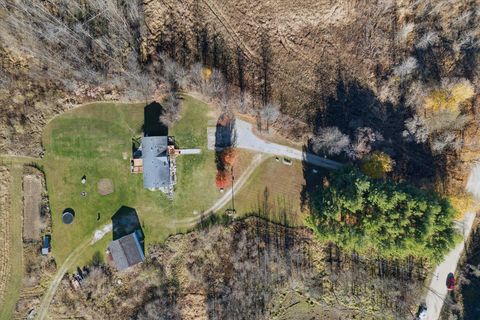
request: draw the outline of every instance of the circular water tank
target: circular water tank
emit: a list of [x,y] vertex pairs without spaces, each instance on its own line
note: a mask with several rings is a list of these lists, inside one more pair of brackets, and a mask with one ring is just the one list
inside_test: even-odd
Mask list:
[[75,214],[74,210],[70,208],[68,208],[64,210],[62,214],[62,222],[65,224],[70,224],[73,222]]

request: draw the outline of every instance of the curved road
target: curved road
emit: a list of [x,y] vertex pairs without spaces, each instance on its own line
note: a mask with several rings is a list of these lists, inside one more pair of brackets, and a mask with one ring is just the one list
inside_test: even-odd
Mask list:
[[[452,272],[455,273],[464,248],[464,243],[468,238],[472,228],[475,217],[475,212],[470,212],[465,215],[463,221],[456,221],[456,227],[463,235],[464,241],[451,250],[444,258],[443,262],[437,266],[430,284],[425,303],[427,307],[427,320],[437,320],[439,316],[448,292],[446,285],[446,280],[448,273]],[[472,168],[467,183],[466,190],[472,194],[478,199],[480,199],[480,164],[478,164]]]
[[[446,285],[446,280],[449,273],[451,272],[455,273],[456,269],[464,248],[464,241],[462,241],[445,256],[443,262],[437,266],[434,272],[425,301],[427,308],[427,320],[436,320],[438,319],[448,292]],[[456,223],[457,228],[462,232],[465,240],[468,239],[475,217],[474,213],[471,212],[466,214],[464,220]]]

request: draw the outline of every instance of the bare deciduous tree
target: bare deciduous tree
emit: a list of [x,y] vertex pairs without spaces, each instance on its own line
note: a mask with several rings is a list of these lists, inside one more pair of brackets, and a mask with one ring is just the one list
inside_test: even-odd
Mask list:
[[179,99],[177,95],[173,93],[170,93],[167,97],[167,99],[163,102],[162,107],[163,105],[163,112],[159,119],[162,123],[168,127],[169,127],[176,123],[180,118],[181,104]]
[[403,79],[404,78],[409,75],[413,73],[417,67],[418,64],[416,59],[413,57],[409,57],[401,63],[401,64],[394,68],[394,74],[398,76]]
[[350,145],[350,139],[348,135],[344,134],[336,127],[326,127],[320,129],[316,135],[310,140],[312,147],[313,151],[317,153],[322,151],[330,155],[337,155],[343,152],[348,150]]
[[384,141],[383,136],[379,133],[368,127],[361,127],[356,130],[355,144],[354,142],[351,147],[348,151],[347,154],[350,158],[355,159],[360,159],[371,152],[374,144],[377,142]]
[[405,42],[408,38],[408,37],[414,29],[415,28],[415,24],[413,23],[407,23],[398,31],[396,36],[398,42]]
[[454,151],[458,150],[461,146],[462,145],[460,137],[459,137],[452,132],[445,132],[433,138],[433,140],[431,144],[432,151],[437,154],[439,154],[447,150],[454,150]]
[[433,31],[429,31],[424,34],[419,40],[415,46],[419,49],[426,49],[437,44],[440,39],[440,38],[437,32]]
[[265,120],[266,124],[266,129],[268,133],[271,123],[277,119],[280,113],[280,108],[278,104],[273,102],[269,102],[262,108],[261,113],[261,117]]
[[405,123],[406,130],[404,130],[402,134],[404,138],[408,141],[414,141],[417,143],[423,143],[427,141],[429,134],[425,121],[417,115],[413,115],[415,116],[406,120]]

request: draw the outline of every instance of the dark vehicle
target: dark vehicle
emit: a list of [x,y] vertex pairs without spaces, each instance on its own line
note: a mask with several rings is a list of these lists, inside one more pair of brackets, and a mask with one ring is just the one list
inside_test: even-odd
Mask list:
[[417,320],[426,320],[427,316],[427,308],[425,303],[422,303],[419,308],[419,309],[417,313]]
[[450,291],[454,289],[455,287],[455,278],[453,273],[449,273],[447,277],[446,284],[448,290]]

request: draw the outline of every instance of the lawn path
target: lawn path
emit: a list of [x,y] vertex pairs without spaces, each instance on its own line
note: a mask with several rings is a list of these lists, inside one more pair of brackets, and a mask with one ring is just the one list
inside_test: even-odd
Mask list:
[[42,320],[46,318],[52,300],[65,274],[74,264],[79,256],[90,246],[94,244],[105,236],[112,228],[111,224],[106,224],[94,232],[93,236],[84,240],[80,245],[75,248],[65,260],[64,262],[53,278],[49,288],[45,293],[42,299],[41,303],[36,312],[36,319]]
[[[200,214],[194,217],[187,218],[173,221],[169,223],[169,227],[174,228],[178,227],[178,223],[182,226],[192,227],[203,219],[207,218],[209,216],[225,206],[231,200],[232,196],[232,187],[225,192],[223,196],[219,199],[208,209],[204,211]],[[252,161],[240,177],[234,183],[234,192],[238,192],[246,183],[255,170],[262,162],[268,158],[268,156],[261,154],[257,154],[252,160]]]
[[[234,181],[233,189],[231,188],[225,192],[223,196],[218,200],[208,209],[203,212],[204,216],[202,217],[205,218],[205,215],[208,215],[224,207],[232,198],[232,192],[237,192],[243,187],[255,170],[263,161],[268,157],[262,154],[257,154],[252,160],[252,161],[238,180]],[[197,221],[201,219],[201,217],[197,217]]]

